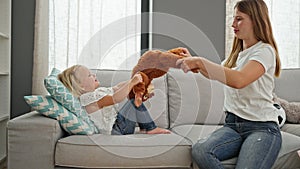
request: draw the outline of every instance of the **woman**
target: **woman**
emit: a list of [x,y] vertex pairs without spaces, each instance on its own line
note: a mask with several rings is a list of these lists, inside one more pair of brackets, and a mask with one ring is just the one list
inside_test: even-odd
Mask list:
[[[266,5],[263,0],[244,0],[237,2],[234,8],[234,20],[232,25],[235,36],[232,49],[229,57],[220,65],[213,63],[202,57],[190,57],[176,61],[185,72],[196,69],[206,77],[210,79],[216,80],[226,85],[225,94],[224,110],[226,113],[225,125],[211,134],[208,138],[202,139],[193,145],[192,150],[192,155],[199,168],[208,169],[219,169],[223,168],[221,161],[235,157],[239,157],[236,164],[237,169],[245,168],[250,169],[270,169],[273,165],[278,155],[281,145],[282,140],[276,111],[279,111],[273,104],[272,95],[274,87],[274,76],[279,76],[280,72],[280,61],[276,44],[274,39]],[[190,55],[189,51],[185,50],[185,55]]]

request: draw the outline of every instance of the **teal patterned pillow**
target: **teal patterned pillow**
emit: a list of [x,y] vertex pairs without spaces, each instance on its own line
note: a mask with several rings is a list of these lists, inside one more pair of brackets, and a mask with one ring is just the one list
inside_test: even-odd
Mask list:
[[92,128],[85,122],[79,117],[75,116],[74,114],[70,112],[66,109],[60,104],[55,101],[51,96],[43,96],[37,95],[35,96],[24,96],[25,101],[35,110],[44,115],[53,119],[57,120],[63,129],[70,134],[90,135],[95,133],[94,129]]
[[87,112],[82,108],[78,98],[74,97],[72,93],[62,84],[62,82],[57,79],[57,75],[61,72],[57,69],[53,68],[50,75],[48,76],[44,79],[44,83],[45,87],[50,94],[52,98],[62,105],[63,106],[68,110],[73,113],[78,117],[81,117],[90,127],[94,129],[95,133],[95,134],[100,132],[99,131],[94,124],[90,119],[88,116]]
[[70,111],[74,113],[79,112],[83,111],[82,110],[79,100],[72,95],[69,91],[57,78],[57,76],[60,72],[58,69],[54,68],[53,67],[51,74],[47,77],[44,80],[44,84],[47,90],[50,94],[56,101],[60,103],[66,108]]

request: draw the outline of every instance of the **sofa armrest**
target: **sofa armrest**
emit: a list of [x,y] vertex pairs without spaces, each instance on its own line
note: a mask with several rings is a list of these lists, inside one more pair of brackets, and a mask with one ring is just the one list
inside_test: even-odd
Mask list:
[[8,135],[8,159],[7,164],[9,169],[34,169],[32,168],[41,169],[53,169],[55,164],[54,160],[55,148],[57,140],[64,136],[65,134],[57,121],[49,118],[47,118],[35,111],[30,112],[10,120],[7,125]]

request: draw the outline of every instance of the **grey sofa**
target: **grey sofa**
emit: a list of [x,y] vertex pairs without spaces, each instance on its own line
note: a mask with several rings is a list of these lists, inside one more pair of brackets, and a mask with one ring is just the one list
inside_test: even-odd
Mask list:
[[[197,168],[191,157],[191,145],[199,139],[208,135],[217,128],[221,126],[224,120],[225,115],[222,111],[223,99],[223,85],[215,81],[206,80],[201,74],[185,74],[179,70],[171,69],[166,76],[154,80],[155,91],[155,96],[145,103],[157,125],[164,128],[169,128],[173,134],[151,135],[139,134],[120,136],[115,136],[96,134],[91,136],[77,135],[67,135],[61,128],[57,121],[43,116],[34,111],[25,114],[13,119],[8,122],[8,169],[42,169],[65,168]],[[300,124],[285,124],[282,128],[283,142],[282,147],[274,168],[279,169],[293,169],[300,168],[300,158],[297,154],[297,150],[300,150]],[[275,81],[277,85],[276,90],[277,95],[291,101],[300,101],[299,88],[300,79],[294,77],[300,77],[300,70],[284,70],[281,77]],[[102,86],[110,86],[115,84],[130,77],[130,71],[95,70]],[[223,162],[226,168],[234,168],[236,160],[235,158]],[[297,88],[297,92],[292,90]]]

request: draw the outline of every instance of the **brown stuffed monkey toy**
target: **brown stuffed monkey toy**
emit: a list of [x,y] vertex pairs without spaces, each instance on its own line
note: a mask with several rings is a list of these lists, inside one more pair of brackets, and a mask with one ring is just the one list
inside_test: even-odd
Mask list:
[[148,51],[142,55],[137,64],[133,69],[132,72],[132,76],[138,72],[142,75],[143,81],[144,82],[139,83],[133,87],[133,88],[129,94],[129,99],[134,99],[134,104],[138,107],[151,96],[151,92],[147,90],[151,88],[151,86],[150,86],[152,79],[160,77],[164,75],[168,72],[169,68],[178,68],[180,67],[176,66],[176,61],[181,58],[186,57],[181,55],[184,51],[180,48],[175,48],[166,52],[158,51],[159,50]]

